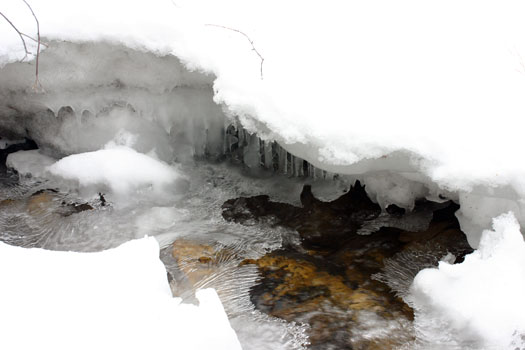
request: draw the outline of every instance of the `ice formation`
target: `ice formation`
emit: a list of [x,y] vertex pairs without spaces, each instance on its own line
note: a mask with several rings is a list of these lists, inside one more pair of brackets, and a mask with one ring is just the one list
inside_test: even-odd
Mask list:
[[50,166],[57,160],[42,153],[38,150],[30,150],[28,151],[19,151],[14,153],[8,154],[6,162],[6,166],[15,170],[22,176],[29,176],[40,177],[44,176],[45,171],[46,167]]
[[[517,124],[523,114],[525,85],[522,57],[523,4],[516,2],[441,2],[438,6],[428,2],[336,2],[324,8],[313,2],[266,2],[262,5],[231,0],[220,1],[156,1],[146,4],[117,1],[98,3],[55,1],[32,4],[42,26],[45,48],[40,61],[40,79],[46,94],[32,94],[30,87],[34,77],[34,63],[11,63],[25,56],[19,38],[6,21],[1,22],[1,65],[3,129],[15,136],[29,133],[42,146],[64,154],[98,150],[125,124],[130,132],[140,131],[138,151],[146,153],[154,147],[160,159],[169,161],[186,146],[195,154],[220,153],[222,144],[216,143],[223,126],[223,114],[210,98],[223,105],[227,115],[235,115],[247,129],[266,139],[279,141],[288,151],[318,167],[332,172],[352,174],[389,170],[425,185],[458,192],[463,205],[459,216],[473,246],[478,245],[480,229],[490,227],[489,219],[512,207],[521,223],[525,169],[520,163],[520,129]],[[2,10],[23,32],[35,34],[35,22],[24,3],[12,0],[3,3]],[[186,72],[172,55],[179,57],[187,67],[214,74],[214,78]],[[261,77],[260,61],[243,34],[230,29],[238,29],[248,36],[265,60]],[[321,17],[329,19],[314,27],[311,22]],[[36,51],[35,43],[27,39],[30,52]],[[466,208],[471,205],[480,208],[475,215]],[[185,116],[191,114],[196,121],[190,126]],[[400,193],[398,202],[407,203],[406,194]],[[304,16],[293,15],[299,7]],[[20,113],[27,119],[19,124]],[[294,26],[289,25],[290,16],[294,18]]]
[[159,259],[159,245],[153,237],[125,243],[117,248],[97,253],[54,252],[41,249],[27,249],[0,243],[0,278],[3,286],[0,291],[0,303],[2,310],[0,325],[4,333],[0,341],[2,348],[17,349],[42,348],[51,349],[92,349],[96,348],[159,349],[163,348],[196,349],[242,349],[213,288],[197,291],[198,306],[181,303],[180,299],[172,297],[166,276],[165,268]]
[[[41,24],[44,47],[39,59],[39,79],[43,88],[31,89],[35,76],[35,42],[26,40],[31,55],[26,59],[19,37],[6,21],[0,21],[0,134],[9,139],[32,138],[41,150],[9,156],[9,165],[28,173],[16,158],[39,154],[62,159],[49,170],[88,185],[103,186],[122,194],[130,188],[161,187],[177,176],[163,164],[183,163],[198,156],[219,159],[227,154],[253,170],[276,169],[292,176],[331,177],[335,173],[361,178],[367,185],[367,191],[383,208],[392,203],[410,210],[416,198],[453,199],[462,206],[457,216],[472,246],[484,250],[481,232],[490,227],[492,218],[511,210],[520,224],[525,224],[525,166],[522,159],[522,130],[519,124],[525,111],[524,20],[525,5],[517,1],[414,1],[333,1],[324,7],[313,1],[266,1],[262,3],[233,0],[191,0],[132,2],[122,0],[79,2],[53,0],[31,4]],[[116,181],[102,167],[115,156],[120,160],[142,161],[158,169],[163,178],[133,177],[124,182]],[[23,1],[6,0],[0,8],[22,32],[35,36],[35,22]],[[116,149],[103,148],[121,135],[136,135],[133,143]],[[92,162],[89,171],[70,172],[81,163]],[[264,61],[252,50],[255,46]]]

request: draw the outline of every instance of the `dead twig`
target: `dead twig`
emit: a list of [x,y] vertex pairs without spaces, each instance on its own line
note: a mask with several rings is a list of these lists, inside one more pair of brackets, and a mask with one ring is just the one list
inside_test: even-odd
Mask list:
[[26,43],[24,39],[25,34],[24,34],[10,21],[8,17],[6,17],[1,11],[0,14],[11,26],[17,33],[19,35],[23,45],[25,53],[25,55],[23,59],[20,61],[24,61],[30,54],[30,52],[28,51]]
[[41,41],[40,32],[39,21],[32,8],[26,0],[22,0],[27,6],[30,10],[36,22],[37,28],[37,44],[36,63],[35,82],[33,86],[34,91],[40,89],[38,88],[43,88],[39,80],[39,60]]
[[206,24],[206,26],[209,26],[216,27],[236,32],[242,35],[248,40],[252,47],[252,51],[253,51],[257,54],[260,59],[260,72],[261,80],[263,80],[263,64],[265,59],[264,58],[256,48],[252,39],[245,33],[244,32],[234,28],[232,28],[225,26],[213,24]]
[[[23,36],[35,42],[38,42],[38,40],[30,36],[25,34],[26,33],[22,33]],[[46,47],[48,47],[49,44],[42,41],[40,41],[40,44]]]
[[34,38],[20,31],[8,17],[4,13],[0,12],[0,14],[11,26],[15,30],[19,36],[24,48],[25,55],[21,60],[22,63],[27,57],[33,54],[28,50],[26,42],[24,38],[29,39],[37,43],[36,62],[35,81],[33,85],[34,90],[42,89],[42,86],[39,80],[39,63],[40,49],[41,45],[48,46],[41,42],[40,32],[39,21],[32,8],[26,0],[22,0],[30,10],[36,22],[37,28],[37,39]]

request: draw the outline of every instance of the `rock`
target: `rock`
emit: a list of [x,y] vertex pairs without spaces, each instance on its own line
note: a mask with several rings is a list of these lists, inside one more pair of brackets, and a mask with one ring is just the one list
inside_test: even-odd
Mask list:
[[28,200],[26,205],[26,209],[29,214],[34,215],[42,215],[49,211],[53,203],[57,198],[53,194],[53,192],[43,191],[38,191],[32,195]]
[[[334,256],[312,256],[312,250],[308,255],[291,250],[281,250],[270,253],[255,261],[250,261],[258,266],[262,277],[261,283],[254,287],[251,293],[251,299],[258,309],[273,316],[290,321],[305,322],[310,325],[309,335],[312,349],[323,349],[330,348],[339,349],[354,348],[354,341],[350,334],[352,327],[358,327],[358,314],[363,311],[375,313],[379,318],[388,320],[397,319],[411,320],[413,316],[411,309],[399,299],[394,296],[384,284],[371,280],[371,274],[380,270],[383,257],[380,250],[373,253],[365,249],[360,251],[345,250]],[[410,333],[404,338],[410,338]]]
[[380,207],[369,199],[363,186],[357,181],[349,191],[337,199],[331,202],[324,202],[316,199],[311,191],[311,185],[305,185],[301,194],[302,209],[289,204],[270,201],[269,197],[265,195],[250,197],[242,197],[226,201],[222,207],[222,215],[226,220],[245,224],[265,220],[271,220],[274,225],[281,225],[296,230],[300,235],[305,245],[313,247],[333,247],[338,246],[344,241],[356,233],[365,220],[370,220],[378,216],[381,211]]
[[172,254],[176,261],[179,268],[184,274],[191,285],[195,285],[197,282],[214,273],[214,266],[211,264],[214,259],[216,260],[215,251],[211,246],[194,242],[184,239],[177,239],[172,246]]
[[64,201],[57,190],[53,189],[43,189],[38,191],[37,191],[30,196],[27,201],[26,208],[27,212],[33,215],[43,215],[49,213],[55,213],[65,217],[85,211],[94,209],[89,203],[68,203]]

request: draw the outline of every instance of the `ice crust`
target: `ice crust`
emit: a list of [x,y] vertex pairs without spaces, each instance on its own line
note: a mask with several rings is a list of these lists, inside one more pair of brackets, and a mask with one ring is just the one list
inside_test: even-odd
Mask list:
[[164,267],[159,258],[159,245],[153,237],[128,242],[114,249],[96,253],[61,252],[14,247],[0,242],[0,278],[3,286],[0,290],[0,303],[1,307],[0,326],[3,330],[0,342],[2,348],[15,349],[41,348],[46,349],[107,349],[112,348],[145,349],[175,348],[180,349],[242,349],[213,288],[197,291],[198,306],[181,303],[180,299],[172,297]]

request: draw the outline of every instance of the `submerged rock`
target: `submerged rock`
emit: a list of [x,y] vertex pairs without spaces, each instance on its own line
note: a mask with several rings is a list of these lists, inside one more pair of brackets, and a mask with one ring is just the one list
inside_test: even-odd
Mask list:
[[360,182],[356,181],[355,185],[351,187],[349,191],[334,201],[328,202],[321,201],[314,197],[310,185],[305,185],[301,194],[302,208],[285,203],[273,202],[265,195],[250,197],[242,197],[226,201],[222,207],[223,211],[222,215],[228,221],[232,221],[244,224],[269,219],[276,225],[288,227],[297,231],[300,235],[305,245],[313,247],[335,247],[358,231],[364,221],[376,218],[381,212],[381,208],[370,200]]
[[[309,323],[310,327],[309,335],[312,349],[353,349],[358,344],[366,344],[365,350],[376,341],[362,339],[361,335],[354,331],[359,328],[360,316],[363,312],[373,313],[376,317],[384,322],[397,322],[401,324],[409,324],[413,317],[412,310],[399,298],[395,296],[385,284],[371,279],[372,275],[381,271],[384,259],[393,255],[404,244],[397,240],[399,233],[386,230],[367,236],[355,236],[356,240],[351,240],[337,250],[322,250],[310,249],[305,254],[290,248],[275,251],[255,261],[246,261],[257,265],[263,280],[252,290],[251,299],[258,309],[270,315],[290,321]],[[398,329],[397,342],[392,341],[391,345],[400,345],[413,339],[413,333],[404,329]]]
[[202,244],[183,239],[177,239],[172,246],[172,253],[180,270],[191,285],[195,285],[204,278],[213,274],[216,270],[216,264],[212,263],[217,261],[216,253],[213,247],[206,244]]
[[302,208],[283,203],[272,202],[268,196],[244,197],[227,201],[223,206],[223,217],[227,220],[250,225],[263,221],[297,230],[302,239],[302,247],[285,246],[256,260],[244,260],[242,265],[256,265],[262,277],[259,284],[251,290],[251,299],[256,308],[270,315],[291,321],[308,323],[310,327],[309,334],[312,349],[393,349],[414,340],[414,329],[410,326],[413,316],[412,310],[403,300],[403,290],[407,290],[415,274],[423,268],[435,265],[444,255],[451,256],[459,263],[464,255],[472,251],[454,215],[459,206],[453,202],[435,203],[424,200],[417,202],[414,211],[407,213],[400,207],[389,207],[386,213],[381,213],[379,206],[369,199],[360,183],[356,182],[349,192],[334,201],[324,202],[314,197],[310,186],[305,186],[301,195]]
[[67,202],[64,200],[64,196],[54,189],[42,189],[31,194],[28,198],[10,199],[10,198],[0,201],[0,208],[11,206],[20,205],[24,207],[24,211],[33,216],[42,216],[50,214],[56,214],[65,217],[85,211],[94,209],[95,208],[88,203],[83,203]]

